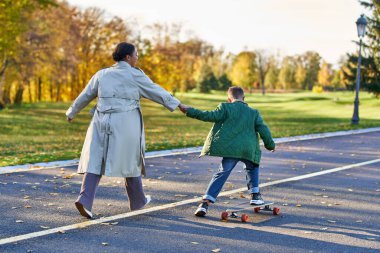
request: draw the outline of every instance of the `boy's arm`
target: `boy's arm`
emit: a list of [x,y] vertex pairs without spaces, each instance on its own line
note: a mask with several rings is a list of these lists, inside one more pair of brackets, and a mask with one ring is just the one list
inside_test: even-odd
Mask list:
[[256,131],[260,134],[260,136],[264,143],[265,148],[269,150],[274,150],[275,148],[275,144],[272,138],[271,132],[270,131],[268,127],[264,122],[259,112],[256,120],[255,127]]
[[222,121],[226,116],[226,111],[222,103],[218,105],[218,106],[215,110],[209,111],[204,111],[189,107],[186,111],[186,116],[197,119],[202,121],[211,122],[215,122]]

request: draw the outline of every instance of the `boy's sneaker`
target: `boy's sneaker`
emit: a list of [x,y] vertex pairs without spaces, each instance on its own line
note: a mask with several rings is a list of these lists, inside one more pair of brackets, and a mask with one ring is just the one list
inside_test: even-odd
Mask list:
[[259,191],[258,193],[255,193],[251,194],[251,198],[250,203],[252,205],[261,205],[265,203],[264,200],[263,200],[261,195]]
[[207,202],[202,202],[198,207],[194,214],[199,217],[204,217],[206,214],[208,209],[208,205]]

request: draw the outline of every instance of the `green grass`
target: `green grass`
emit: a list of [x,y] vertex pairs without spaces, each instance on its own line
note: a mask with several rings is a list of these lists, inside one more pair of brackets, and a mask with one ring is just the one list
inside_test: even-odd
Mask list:
[[[0,111],[0,166],[79,158],[87,128],[91,118],[88,113],[89,107],[82,111],[72,124],[67,123],[64,113],[71,103],[37,103],[33,104],[25,104],[19,107],[15,106]],[[265,120],[270,127],[274,137],[281,137],[361,128],[374,127],[380,126],[380,99],[376,99],[362,91],[360,95],[360,126],[354,126],[350,124],[352,115],[354,94],[350,92],[346,92],[315,94],[308,92],[299,93],[269,94],[263,96],[259,94],[246,94],[246,101],[253,107],[259,109]],[[142,108],[145,123],[147,147],[148,151],[186,147],[202,145],[205,138],[212,124],[188,118],[178,111],[171,113],[161,106],[148,101],[142,101]],[[203,109],[213,109],[221,102],[226,101],[226,96],[224,92],[216,92],[208,95],[195,93],[181,94],[176,95],[184,103]]]

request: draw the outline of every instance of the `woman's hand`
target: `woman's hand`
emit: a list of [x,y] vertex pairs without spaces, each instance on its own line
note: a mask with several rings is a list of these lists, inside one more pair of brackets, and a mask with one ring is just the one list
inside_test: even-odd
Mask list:
[[186,113],[188,108],[191,108],[189,106],[182,104],[181,104],[178,106],[181,112]]

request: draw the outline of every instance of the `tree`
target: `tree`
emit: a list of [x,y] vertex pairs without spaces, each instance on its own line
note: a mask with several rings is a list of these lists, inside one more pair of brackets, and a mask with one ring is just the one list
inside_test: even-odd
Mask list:
[[[363,77],[365,80],[360,87],[368,89],[369,92],[374,93],[375,97],[380,97],[380,0],[369,0],[367,1],[359,1],[363,6],[369,9],[372,13],[371,17],[366,17],[368,21],[366,36],[368,38],[366,43],[363,44],[363,56],[362,65],[365,72],[361,74],[367,76]],[[351,54],[349,60],[356,60]]]
[[256,62],[256,53],[248,51],[243,51],[234,58],[231,70],[229,74],[229,77],[233,84],[251,90],[255,81],[257,81],[257,77],[256,73],[257,69]]
[[294,84],[295,80],[296,62],[294,57],[288,56],[283,59],[281,69],[279,73],[279,81],[282,86],[283,89],[285,90],[289,88]]
[[324,87],[326,87],[330,86],[332,80],[333,74],[333,72],[331,64],[328,64],[324,59],[321,66],[321,67],[318,73],[318,83]]
[[0,21],[1,25],[0,34],[0,101],[0,107],[10,102],[9,94],[8,92],[4,93],[6,77],[5,77],[7,68],[13,63],[13,59],[20,44],[20,36],[27,28],[29,16],[35,9],[40,7],[44,8],[50,5],[55,5],[55,0],[3,0],[0,4],[1,9],[0,14]]
[[269,70],[270,66],[270,58],[268,54],[265,50],[256,50],[255,52],[256,56],[257,74],[258,79],[262,90],[262,95],[265,95],[265,77]]
[[227,74],[224,73],[218,80],[219,84],[219,85],[218,89],[221,90],[225,90],[232,86],[232,81],[228,78]]
[[199,78],[197,87],[199,92],[203,93],[207,93],[210,92],[211,89],[216,89],[218,86],[218,81],[215,76],[210,66],[204,63],[201,69],[201,73]]
[[304,64],[306,71],[306,75],[304,84],[303,88],[310,90],[311,90],[313,86],[317,83],[318,79],[318,73],[320,69],[320,62],[321,58],[317,52],[309,51],[302,55],[302,56],[305,66]]

